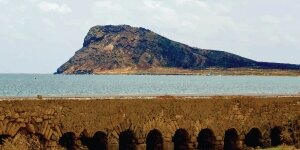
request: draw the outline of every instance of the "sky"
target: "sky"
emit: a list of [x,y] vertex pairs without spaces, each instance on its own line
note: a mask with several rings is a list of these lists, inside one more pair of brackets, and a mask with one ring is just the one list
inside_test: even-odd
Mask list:
[[88,31],[92,26],[99,25],[116,25],[125,24],[137,27],[143,27],[151,30],[170,39],[196,47],[200,48],[222,50],[260,61],[288,63],[300,64],[300,0],[0,0],[0,73],[54,73],[58,67],[68,60],[78,50],[82,47],[83,40]]

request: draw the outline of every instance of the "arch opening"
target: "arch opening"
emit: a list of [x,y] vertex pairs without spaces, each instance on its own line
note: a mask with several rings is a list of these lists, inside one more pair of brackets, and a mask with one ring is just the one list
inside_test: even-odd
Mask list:
[[2,135],[0,135],[0,145],[4,144],[4,140],[12,136],[5,134]]
[[82,145],[87,146],[88,149],[91,150],[92,150],[92,139],[89,135],[86,129],[85,128],[81,134],[80,133],[80,138],[79,138],[81,142]]
[[137,139],[135,134],[132,130],[128,129],[129,130],[126,130],[120,133],[119,138],[119,150],[136,150],[137,148]]
[[270,135],[271,143],[272,146],[278,146],[282,144],[282,128],[278,126],[277,126],[273,128],[272,127]]
[[76,136],[74,132],[67,132],[66,134],[65,132],[59,140],[59,144],[63,147],[64,147],[68,150],[75,150],[77,147],[75,143],[76,139]]
[[254,148],[258,147],[262,147],[262,135],[261,131],[257,128],[253,128],[246,134],[245,138],[245,142],[244,140],[246,146]]
[[88,134],[86,130],[82,132],[80,136],[80,140],[82,144],[83,145],[87,146],[89,150],[107,150],[108,148],[108,141],[106,133],[102,131],[97,131],[93,136],[93,137],[88,136]]
[[190,139],[189,134],[186,130],[181,128],[181,129],[176,130],[175,134],[172,139],[172,140],[174,144],[174,150],[185,150],[189,149],[189,145]]
[[224,144],[224,148],[222,149],[227,150],[241,150],[241,145],[240,147],[239,140],[240,140],[239,137],[237,130],[233,128],[227,130],[225,131]]
[[216,139],[216,138],[213,131],[211,129],[207,128],[205,129],[203,129],[199,132],[197,140],[198,142],[198,149],[201,150],[213,150],[215,149]]
[[92,139],[92,150],[106,150],[108,149],[107,144],[108,146],[108,141],[106,133],[102,132],[103,131],[99,131],[95,133]]
[[146,150],[163,150],[163,139],[162,134],[159,130],[155,129],[151,130],[148,134],[146,138]]

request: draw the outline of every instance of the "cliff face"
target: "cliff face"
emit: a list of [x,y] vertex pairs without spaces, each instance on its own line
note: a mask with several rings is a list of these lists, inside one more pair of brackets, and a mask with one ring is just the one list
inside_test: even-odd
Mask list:
[[258,62],[222,51],[208,50],[190,47],[186,45],[170,40],[151,31],[143,28],[138,28],[125,25],[115,26],[109,25],[107,26],[96,26],[91,28],[84,40],[83,47],[75,53],[73,57],[59,68],[58,68],[56,73],[61,74],[83,74],[96,73],[115,70],[145,70],[151,68],[166,68],[189,69],[220,68],[248,68],[271,69],[300,69],[300,65],[296,65],[273,63]]

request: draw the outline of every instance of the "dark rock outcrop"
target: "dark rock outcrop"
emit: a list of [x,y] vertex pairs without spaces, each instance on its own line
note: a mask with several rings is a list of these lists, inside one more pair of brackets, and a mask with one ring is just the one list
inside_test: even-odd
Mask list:
[[57,74],[90,74],[119,69],[138,70],[143,70],[151,68],[168,68],[189,69],[220,68],[243,68],[266,69],[300,69],[300,65],[273,63],[259,62],[233,54],[222,51],[210,50],[195,48],[170,40],[147,29],[133,27],[126,25],[112,26],[114,25],[109,25],[105,26],[96,26],[91,28],[84,40],[83,47],[75,53],[75,55],[67,62],[57,69]]

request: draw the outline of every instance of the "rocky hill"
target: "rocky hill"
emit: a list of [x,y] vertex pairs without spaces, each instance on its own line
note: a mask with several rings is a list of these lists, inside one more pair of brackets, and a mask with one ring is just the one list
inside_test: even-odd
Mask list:
[[56,74],[96,74],[108,72],[124,73],[136,70],[154,70],[157,68],[162,68],[166,69],[171,68],[180,69],[197,70],[211,68],[218,68],[222,69],[233,68],[270,69],[283,69],[298,70],[300,69],[300,65],[275,63],[259,62],[226,52],[223,51],[209,50],[191,47],[181,43],[173,41],[144,28],[133,27],[126,25],[112,26],[114,25],[108,25],[106,26],[96,26],[91,28],[84,40],[83,47],[75,53],[73,57],[60,67],[57,70]]

